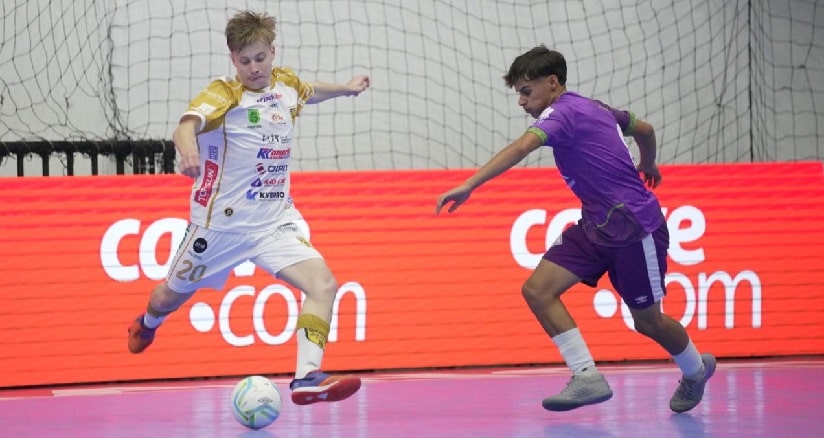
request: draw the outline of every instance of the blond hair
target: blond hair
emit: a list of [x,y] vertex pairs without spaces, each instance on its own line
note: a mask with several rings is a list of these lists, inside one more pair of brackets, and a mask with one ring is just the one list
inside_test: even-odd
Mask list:
[[269,45],[273,44],[276,36],[276,19],[264,12],[246,11],[241,11],[230,18],[226,25],[225,32],[228,47],[231,52],[236,53],[253,44],[259,42],[263,42]]

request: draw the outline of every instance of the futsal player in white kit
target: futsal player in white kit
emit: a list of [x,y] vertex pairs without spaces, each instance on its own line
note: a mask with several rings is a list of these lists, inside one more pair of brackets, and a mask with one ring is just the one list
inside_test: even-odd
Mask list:
[[296,329],[297,349],[295,376],[290,385],[293,403],[301,405],[322,401],[339,401],[357,392],[361,385],[360,379],[350,375],[329,375],[321,370],[337,287],[337,281],[321,255],[306,238],[297,224],[302,218],[290,195],[290,158],[294,146],[294,124],[304,106],[343,96],[357,96],[369,87],[368,76],[354,76],[346,85],[303,81],[291,69],[273,67],[276,19],[265,13],[245,11],[233,16],[226,25],[225,34],[236,76],[214,80],[190,102],[173,134],[181,172],[195,179],[190,198],[190,223],[185,236],[171,263],[167,279],[153,289],[145,312],[136,318],[129,327],[128,349],[133,353],[141,353],[154,341],[156,331],[163,321],[201,288],[223,288],[232,269],[247,259],[304,293],[306,297],[298,317]]

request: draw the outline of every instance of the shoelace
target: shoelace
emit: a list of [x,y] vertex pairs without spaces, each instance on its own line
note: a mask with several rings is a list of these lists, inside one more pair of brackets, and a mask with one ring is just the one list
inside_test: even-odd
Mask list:
[[695,384],[698,382],[692,382],[685,378],[683,379],[679,380],[679,386],[678,390],[679,394],[684,396],[687,398],[694,398]]
[[573,376],[569,381],[564,389],[561,393],[562,394],[568,394],[573,393],[574,389],[572,389],[572,386],[575,381],[575,376]]

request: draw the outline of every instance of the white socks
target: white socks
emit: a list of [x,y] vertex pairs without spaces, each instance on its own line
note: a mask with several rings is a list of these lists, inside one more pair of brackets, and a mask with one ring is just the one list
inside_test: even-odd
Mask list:
[[143,317],[143,324],[147,327],[151,329],[157,328],[166,318],[168,315],[157,317],[153,316],[146,312]]
[[595,371],[595,363],[581,334],[577,327],[552,337],[552,339],[558,348],[568,367],[572,370],[573,374],[579,374],[585,370],[588,372]]
[[[574,374],[579,374],[586,370],[586,372],[595,371],[595,363],[582,337],[578,328],[574,328],[551,338],[558,348],[567,365]],[[673,356],[673,359],[684,375],[687,379],[696,380],[700,378],[704,372],[704,366],[702,358],[692,341],[690,340],[685,350],[677,355]]]
[[674,356],[673,359],[682,372],[685,377],[690,380],[698,380],[704,371],[703,361],[691,339],[684,351]]
[[324,352],[316,343],[308,339],[307,334],[307,329],[297,329],[296,335],[297,343],[297,356],[296,363],[295,378],[298,379],[305,377],[310,371],[320,370],[320,368]]

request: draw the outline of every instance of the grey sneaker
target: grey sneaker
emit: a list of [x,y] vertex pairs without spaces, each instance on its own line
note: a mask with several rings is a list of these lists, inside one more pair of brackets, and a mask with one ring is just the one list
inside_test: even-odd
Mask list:
[[608,383],[602,374],[597,372],[593,373],[586,373],[574,375],[565,388],[560,394],[550,397],[544,399],[542,404],[545,409],[551,411],[567,411],[587,405],[600,403],[608,400],[612,397],[613,393]]
[[716,368],[716,358],[711,354],[705,352],[702,356],[705,370],[704,375],[698,380],[694,381],[682,376],[679,385],[670,402],[670,409],[677,413],[685,412],[695,407],[702,399],[707,381],[713,376]]

